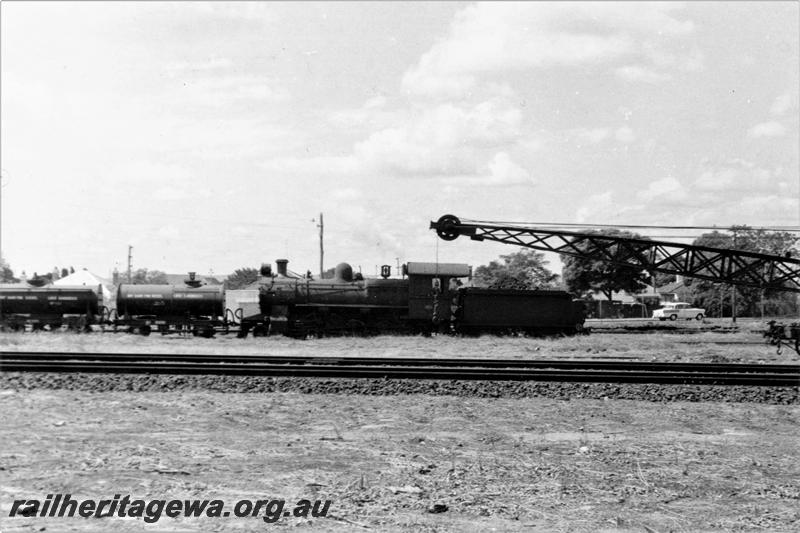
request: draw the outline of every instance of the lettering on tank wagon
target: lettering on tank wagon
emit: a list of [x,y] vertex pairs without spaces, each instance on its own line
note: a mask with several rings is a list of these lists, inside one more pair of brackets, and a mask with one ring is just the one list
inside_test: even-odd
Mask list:
[[79,297],[69,296],[50,296],[46,299],[50,300],[69,301],[77,301]]

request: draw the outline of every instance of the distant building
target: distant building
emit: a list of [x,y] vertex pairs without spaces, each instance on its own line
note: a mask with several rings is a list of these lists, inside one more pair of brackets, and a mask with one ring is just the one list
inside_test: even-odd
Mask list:
[[657,289],[657,291],[661,298],[661,302],[685,302],[692,303],[693,299],[693,295],[691,290],[682,276],[677,276],[676,281],[663,286]]
[[612,293],[612,297],[610,301],[605,294],[599,291],[593,292],[585,302],[587,318],[596,318],[600,319],[611,318],[650,318],[653,311],[661,306],[661,296],[648,284],[646,288],[642,293],[631,294],[625,291],[616,291]]

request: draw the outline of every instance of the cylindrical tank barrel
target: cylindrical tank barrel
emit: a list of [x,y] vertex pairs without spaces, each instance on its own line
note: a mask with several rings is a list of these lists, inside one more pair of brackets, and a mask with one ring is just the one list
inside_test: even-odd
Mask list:
[[141,285],[121,284],[117,293],[117,311],[119,315],[138,316],[143,315],[161,317],[213,317],[224,316],[224,291],[222,286],[211,286],[191,287],[168,285]]
[[38,288],[14,287],[12,288],[0,288],[0,311],[3,315],[16,314],[56,314],[60,315],[75,314],[98,314],[98,294],[90,288],[62,288],[48,287]]

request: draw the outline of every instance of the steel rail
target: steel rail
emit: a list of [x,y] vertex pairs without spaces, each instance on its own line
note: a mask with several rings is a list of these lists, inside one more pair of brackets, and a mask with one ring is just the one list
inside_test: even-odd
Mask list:
[[800,364],[712,363],[683,363],[640,361],[532,359],[427,358],[409,357],[346,357],[312,356],[238,355],[196,354],[104,353],[64,352],[38,352],[20,351],[0,353],[0,366],[9,361],[91,361],[114,362],[167,362],[221,364],[325,365],[346,366],[405,366],[428,367],[533,368],[566,370],[579,369],[632,371],[662,371],[736,373],[775,373],[800,374]]
[[767,372],[769,365],[760,372],[719,372],[707,371],[590,369],[582,368],[562,369],[542,368],[450,367],[418,366],[382,366],[353,364],[321,365],[268,364],[260,363],[232,364],[186,362],[182,363],[150,361],[112,361],[25,359],[7,360],[4,354],[0,368],[4,372],[91,373],[193,375],[226,375],[272,377],[370,378],[504,381],[599,382],[678,384],[748,385],[753,386],[800,386],[800,373],[781,373]]

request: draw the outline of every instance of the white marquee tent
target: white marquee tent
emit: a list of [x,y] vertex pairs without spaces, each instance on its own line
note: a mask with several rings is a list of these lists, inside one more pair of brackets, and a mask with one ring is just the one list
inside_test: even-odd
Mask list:
[[109,281],[99,277],[91,273],[87,270],[79,270],[67,276],[59,279],[53,282],[53,286],[74,287],[83,286],[97,288],[98,284],[101,287],[103,300],[106,305],[116,297],[111,289],[112,285]]

